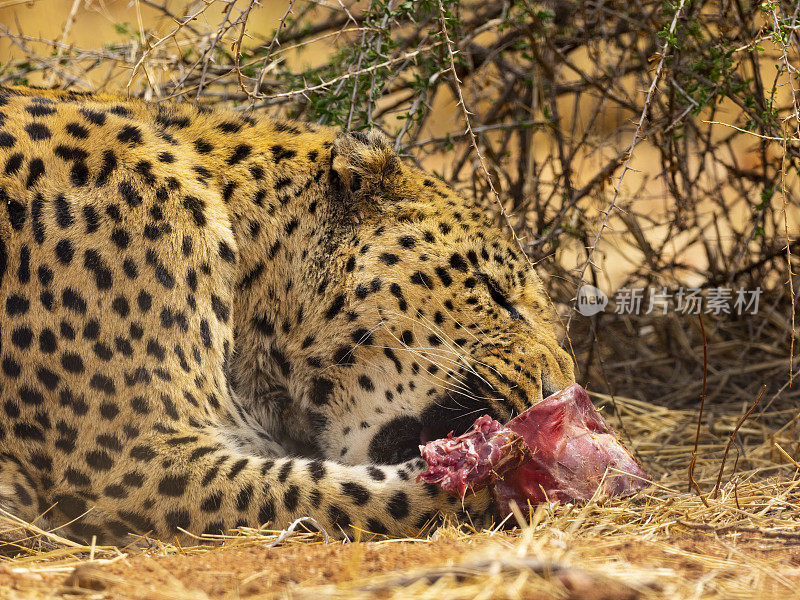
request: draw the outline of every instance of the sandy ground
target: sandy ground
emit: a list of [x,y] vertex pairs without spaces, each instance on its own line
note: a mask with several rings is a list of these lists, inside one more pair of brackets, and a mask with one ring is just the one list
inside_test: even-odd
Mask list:
[[[636,496],[577,505],[542,504],[537,507],[523,530],[470,532],[447,526],[422,539],[324,543],[320,534],[293,534],[281,546],[271,547],[281,532],[252,530],[232,532],[221,545],[198,547],[154,544],[146,550],[81,547],[27,524],[27,531],[45,541],[40,549],[12,557],[0,555],[0,600],[60,598],[186,600],[271,598],[441,600],[567,598],[597,600],[698,598],[704,600],[800,598],[800,468],[774,448],[788,448],[796,455],[797,434],[790,426],[779,430],[749,423],[741,460],[731,459],[723,470],[720,461],[728,437],[715,435],[704,427],[694,476],[703,496],[687,491],[687,472],[696,429],[694,411],[669,409],[618,396],[616,406],[654,484]],[[715,419],[715,427],[732,431],[741,416],[732,411]],[[717,495],[713,490],[720,474],[722,485]]]
[[[255,546],[208,550],[187,549],[187,555],[159,556],[157,551],[81,563],[77,568],[58,562],[54,564],[17,562],[0,565],[0,598],[93,598],[180,599],[277,597],[300,598],[390,597],[485,598],[569,598],[618,600],[632,598],[708,597],[724,591],[725,582],[732,585],[722,597],[789,598],[800,594],[800,545],[751,537],[715,537],[696,532],[673,536],[667,541],[638,541],[627,539],[570,540],[547,533],[510,533],[444,537],[423,541],[392,541],[357,543],[292,543],[274,548]],[[547,563],[542,569],[537,566],[538,559]]]

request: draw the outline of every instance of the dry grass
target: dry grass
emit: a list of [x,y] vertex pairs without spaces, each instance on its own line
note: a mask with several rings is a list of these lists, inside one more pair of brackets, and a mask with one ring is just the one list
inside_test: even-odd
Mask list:
[[[7,13],[18,2],[0,0],[8,18],[0,27],[0,83],[33,82],[81,90],[119,91],[152,100],[176,98],[357,128],[369,125],[396,135],[398,151],[436,171],[467,196],[483,198],[505,216],[540,271],[548,274],[547,287],[567,323],[581,383],[595,390],[621,392],[625,397],[594,394],[609,420],[645,465],[655,484],[636,498],[583,506],[540,506],[515,532],[448,526],[423,539],[324,544],[321,534],[295,533],[273,548],[282,532],[245,530],[189,548],[153,542],[144,549],[82,546],[6,517],[7,527],[27,529],[36,549],[10,548],[0,564],[0,598],[88,597],[181,599],[214,597],[415,598],[792,598],[800,591],[799,392],[787,382],[797,366],[795,318],[800,160],[797,65],[800,55],[800,2],[760,2],[761,10],[740,10],[741,3],[689,2],[662,3],[562,2],[546,17],[535,3],[427,2],[428,12],[421,17],[345,1],[290,0],[264,28],[255,0],[193,2],[137,0],[114,13],[119,39],[73,42],[81,23],[73,9],[54,35],[36,34],[44,18],[35,18],[27,28]],[[764,289],[759,312],[744,318],[706,316],[704,340],[695,315],[662,314],[575,316],[575,292],[584,278],[611,294],[621,286]],[[708,390],[693,475],[701,494],[688,488],[703,379]],[[105,3],[73,2],[82,18]],[[658,33],[671,25],[678,38],[668,44]],[[61,8],[48,0],[37,4],[44,15]],[[761,385],[768,389],[754,407]],[[445,17],[452,8],[459,23]]]
[[[628,398],[614,397],[618,417],[611,412],[611,399],[600,394],[594,397],[613,423],[619,417],[635,450],[653,478],[654,486],[637,497],[581,506],[541,505],[519,529],[474,531],[467,525],[445,527],[424,538],[325,544],[321,534],[296,532],[274,547],[279,531],[241,530],[223,538],[206,538],[191,548],[153,542],[146,549],[93,547],[74,544],[28,524],[29,534],[40,542],[36,549],[24,549],[0,562],[0,597],[54,597],[77,594],[98,597],[204,598],[209,597],[373,598],[517,598],[562,597],[599,598],[786,598],[795,594],[800,577],[800,482],[794,456],[798,456],[798,409],[768,410],[753,420],[741,422],[745,412],[729,407],[715,416],[712,425],[702,423],[695,478],[704,495],[688,492],[686,468],[693,450],[697,415],[694,410],[675,410]],[[728,438],[740,424],[725,468],[719,495],[712,497]],[[787,423],[778,430],[762,425],[772,419]],[[220,573],[204,580],[210,564]]]

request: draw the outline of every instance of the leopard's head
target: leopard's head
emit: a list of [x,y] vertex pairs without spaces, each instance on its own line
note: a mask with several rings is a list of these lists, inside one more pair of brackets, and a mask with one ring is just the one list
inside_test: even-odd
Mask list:
[[295,287],[306,286],[295,302],[303,304],[304,333],[294,332],[279,343],[283,357],[293,366],[286,386],[313,419],[301,421],[316,430],[309,434],[326,458],[350,464],[371,463],[394,464],[419,455],[419,444],[453,432],[462,433],[483,413],[504,421],[574,381],[572,358],[560,347],[553,325],[554,311],[530,262],[478,205],[461,197],[437,179],[401,161],[383,134],[340,134],[332,144],[320,190],[314,193],[318,234],[305,258],[287,267]]

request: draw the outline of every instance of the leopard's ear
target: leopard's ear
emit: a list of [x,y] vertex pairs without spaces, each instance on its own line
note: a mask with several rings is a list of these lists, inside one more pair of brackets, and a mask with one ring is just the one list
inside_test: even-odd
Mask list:
[[402,164],[392,147],[388,138],[379,131],[374,130],[367,132],[355,132],[343,133],[334,141],[332,153],[332,164],[331,175],[333,187],[352,200],[390,199],[397,194],[402,177]]

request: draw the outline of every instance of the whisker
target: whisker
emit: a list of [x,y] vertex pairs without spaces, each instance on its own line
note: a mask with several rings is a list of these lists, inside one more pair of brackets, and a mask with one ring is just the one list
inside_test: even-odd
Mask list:
[[[422,379],[434,386],[450,393],[452,400],[462,408],[467,409],[458,402],[456,396],[462,396],[474,402],[498,402],[499,398],[475,394],[468,385],[466,376],[463,370],[475,377],[491,391],[497,392],[493,384],[478,371],[476,366],[481,366],[493,372],[501,374],[495,367],[487,363],[473,359],[450,335],[426,317],[418,314],[419,320],[415,320],[403,313],[393,312],[395,316],[406,319],[438,336],[443,343],[442,347],[410,347],[397,337],[387,326],[388,320],[382,316],[377,324],[362,336],[356,343],[351,353],[360,346],[381,349],[404,350],[428,364],[433,365],[443,371],[444,377],[426,371]],[[397,347],[365,343],[368,339],[381,329],[385,331],[398,343]],[[366,361],[367,365],[382,373],[386,373],[386,368],[371,361]]]
[[[414,348],[409,347],[408,345],[404,343],[392,332],[387,329],[388,332],[401,346],[397,348],[391,348],[394,350],[405,350],[412,353],[414,355],[424,359],[430,363],[448,372],[452,372],[452,370],[445,366],[437,363],[421,353]],[[430,374],[441,382],[446,386],[453,385],[437,376]],[[465,394],[469,394],[469,389],[465,386],[463,388]]]
[[[494,371],[499,374],[499,371],[490,365],[473,359],[456,344],[454,340],[451,340],[454,346],[458,347],[461,351],[460,353],[453,350],[449,350],[452,352],[459,355],[464,361],[465,366],[475,375],[480,378],[483,383],[494,389],[492,384],[481,376],[473,367],[469,362],[472,361]],[[440,333],[449,338],[449,336],[440,328],[434,324],[430,325],[423,322],[428,320],[424,317],[422,317],[423,325],[430,331],[434,333]],[[403,313],[393,313],[396,315],[407,319],[415,323],[419,323]]]

